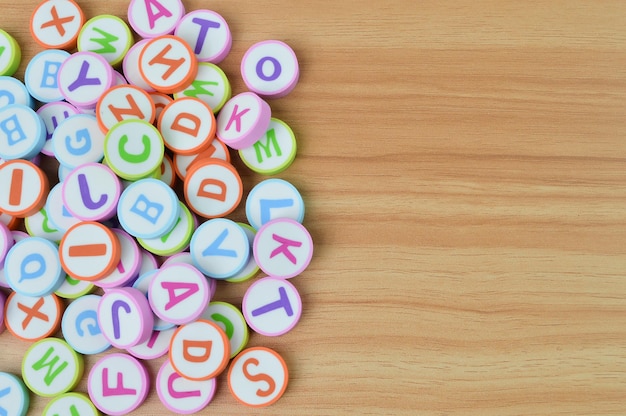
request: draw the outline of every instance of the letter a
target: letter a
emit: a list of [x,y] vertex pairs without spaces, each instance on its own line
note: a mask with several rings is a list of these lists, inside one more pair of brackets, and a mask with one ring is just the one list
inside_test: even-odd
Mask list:
[[[169,300],[165,306],[165,310],[168,310],[175,306],[182,301],[186,299],[199,291],[198,285],[194,283],[174,282],[162,282],[161,287],[166,290],[167,290],[168,294]],[[176,290],[185,290],[182,294],[178,295],[176,294]]]
[[[144,0],[146,8],[147,17],[149,21],[150,28],[154,30],[155,23],[159,18],[164,17],[171,17],[172,13],[165,7],[162,4],[155,0]],[[153,8],[157,8],[157,13],[153,13]]]

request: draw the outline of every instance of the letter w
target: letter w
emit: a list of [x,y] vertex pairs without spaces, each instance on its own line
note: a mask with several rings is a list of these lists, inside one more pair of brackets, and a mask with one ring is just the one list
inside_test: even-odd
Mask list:
[[46,367],[48,367],[46,374],[44,378],[44,381],[47,386],[50,386],[54,380],[68,365],[67,361],[63,361],[55,370],[54,367],[60,359],[58,355],[53,358],[49,361],[47,361],[54,352],[55,351],[53,347],[50,347],[41,359],[32,365],[32,368],[37,371],[38,371]]
[[103,36],[100,38],[91,38],[90,41],[100,44],[103,47],[97,50],[93,50],[92,52],[100,54],[107,53],[116,53],[116,48],[111,44],[116,41],[120,39],[113,35],[98,28],[94,28],[93,30]]

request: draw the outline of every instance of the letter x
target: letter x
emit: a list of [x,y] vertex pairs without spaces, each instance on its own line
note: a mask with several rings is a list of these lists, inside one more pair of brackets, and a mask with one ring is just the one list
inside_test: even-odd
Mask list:
[[37,318],[47,322],[49,321],[49,317],[43,313],[39,311],[44,304],[44,298],[40,298],[31,308],[18,302],[17,307],[21,310],[27,314],[26,318],[22,322],[22,329],[26,330],[26,328],[30,323],[33,318]]
[[66,31],[63,26],[66,23],[68,23],[74,20],[74,16],[70,16],[59,18],[58,13],[56,9],[56,6],[52,6],[51,12],[52,20],[46,22],[41,25],[41,30],[48,27],[55,26],[60,35],[64,36]]

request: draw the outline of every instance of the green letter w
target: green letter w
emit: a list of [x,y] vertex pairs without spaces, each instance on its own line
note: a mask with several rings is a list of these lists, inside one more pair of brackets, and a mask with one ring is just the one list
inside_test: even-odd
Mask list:
[[50,386],[53,381],[69,364],[65,361],[61,364],[55,369],[54,368],[55,364],[59,361],[60,357],[56,356],[50,361],[46,362],[50,356],[54,351],[54,347],[50,347],[45,354],[40,360],[33,364],[32,368],[37,371],[41,370],[45,367],[48,367],[46,375],[44,378],[46,385]]
[[214,94],[208,90],[204,88],[204,85],[211,85],[218,86],[219,82],[209,81],[194,80],[191,84],[192,89],[185,90],[183,93],[185,96],[197,98],[198,95],[203,95],[214,96]]
[[90,41],[100,44],[103,48],[96,50],[91,51],[99,54],[108,53],[115,53],[116,51],[115,47],[110,43],[117,41],[119,38],[113,35],[98,28],[92,29],[103,36],[102,38],[91,38]]

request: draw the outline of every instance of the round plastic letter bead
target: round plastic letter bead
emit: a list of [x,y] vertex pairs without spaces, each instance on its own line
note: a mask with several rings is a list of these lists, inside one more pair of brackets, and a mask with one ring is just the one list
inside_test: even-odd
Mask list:
[[152,334],[153,322],[153,315],[148,301],[143,293],[134,288],[125,287],[106,290],[98,306],[98,320],[103,335],[115,348],[125,349],[135,346],[148,340]]
[[243,229],[236,223],[229,219],[220,218],[207,221],[200,226],[193,235],[190,246],[190,251],[194,264],[201,271],[208,276],[217,279],[226,279],[232,277],[242,269],[247,263],[250,255],[248,239]]
[[175,153],[182,154],[195,154],[209,147],[215,135],[216,124],[212,109],[203,101],[197,98],[189,97],[184,97],[175,100],[167,105],[162,111],[158,121],[158,126],[166,146]]
[[128,7],[127,17],[131,26],[137,34],[144,38],[152,38],[172,33],[185,13],[185,8],[183,4],[180,0],[131,0]]
[[22,362],[22,376],[25,383],[35,394],[45,397],[54,397],[71,390],[78,384],[83,374],[84,365],[82,356],[77,353],[63,340],[56,338],[44,338],[31,345],[24,355]]
[[296,157],[297,148],[297,144],[295,136],[291,128],[284,122],[273,117],[267,131],[260,139],[251,146],[239,150],[239,155],[245,165],[255,172],[266,175],[274,175],[282,172],[290,166]]
[[27,388],[20,377],[18,377],[13,374],[5,372],[0,372],[0,391],[5,393],[0,398],[0,408],[4,409],[5,415],[26,416],[29,410],[30,402],[29,392]]
[[0,183],[5,184],[8,188],[8,192],[0,192],[0,211],[6,214],[22,218],[32,215],[39,211],[44,206],[49,190],[49,183],[47,177],[42,170],[31,162],[21,159],[6,162],[0,165]]
[[136,359],[128,354],[114,353],[105,356],[95,363],[88,375],[88,390],[90,399],[99,410],[106,414],[115,416],[130,414],[144,402],[150,387],[149,375],[145,367]]
[[58,72],[61,66],[70,55],[69,53],[63,50],[57,50],[56,49],[43,51],[34,56],[27,65],[24,78],[25,84],[30,94],[39,101],[46,103],[55,102],[63,100],[63,96],[59,89],[57,77]]
[[292,48],[282,41],[274,40],[267,40],[252,45],[244,55],[241,62],[241,70],[242,76],[247,87],[252,91],[262,96],[274,98],[283,97],[293,90],[299,79],[299,67],[297,58]]
[[21,49],[18,43],[13,36],[3,30],[0,30],[0,48],[3,48],[4,53],[0,55],[0,76],[12,76],[17,70],[21,62]]
[[151,39],[142,49],[139,58],[139,70],[147,84],[156,90],[168,94],[172,94],[187,88],[196,77],[198,67],[196,58],[193,52],[187,43],[179,37],[171,35],[164,35]]
[[88,114],[77,114],[69,117],[62,122],[53,132],[51,141],[55,158],[64,166],[68,168],[75,168],[83,164],[97,162],[102,160],[104,153],[103,147],[105,139],[104,133],[100,129],[96,117]]
[[61,93],[67,101],[79,108],[91,109],[95,109],[98,100],[102,94],[112,87],[115,78],[113,69],[106,59],[100,55],[93,52],[84,51],[82,52],[77,52],[68,57],[61,66],[58,73],[58,80]]
[[285,180],[277,178],[272,178],[259,182],[250,192],[246,200],[246,214],[248,221],[253,228],[258,229],[271,220],[279,218],[290,218],[302,224],[304,217],[305,209],[303,200],[299,192],[294,185]]
[[58,248],[56,244],[40,237],[32,237],[23,240],[13,245],[7,254],[4,265],[6,280],[13,290],[25,296],[37,297],[50,295],[60,287],[65,276],[59,260]]
[[30,31],[32,36],[37,43],[44,48],[72,49],[76,45],[76,41],[81,28],[85,20],[83,12],[79,5],[73,0],[47,1],[40,2],[33,12],[30,21]]
[[192,211],[205,218],[213,218],[222,217],[234,211],[239,204],[243,194],[243,186],[241,178],[234,166],[227,162],[213,158],[203,158],[190,166],[186,173],[184,184],[184,193],[187,203]]
[[217,383],[215,378],[201,381],[195,381],[186,379],[178,374],[172,366],[170,361],[166,360],[162,365],[157,375],[155,383],[158,396],[162,404],[171,411],[178,414],[193,414],[199,412],[207,406],[212,400],[216,390]]
[[63,335],[66,341],[73,349],[79,353],[87,355],[97,354],[107,350],[111,347],[110,343],[103,335],[98,322],[97,311],[98,305],[101,299],[100,295],[87,295],[74,300],[69,304],[64,313],[61,324]]
[[302,312],[302,302],[296,287],[286,279],[265,277],[254,282],[247,290],[242,302],[242,310],[246,321],[252,330],[266,336],[277,336],[285,334],[293,328],[299,320]]
[[84,24],[79,33],[77,40],[77,47],[79,51],[88,51],[96,53],[104,57],[111,66],[115,66],[122,62],[123,58],[133,42],[133,37],[130,29],[126,23],[119,17],[105,14],[93,17]]
[[49,402],[44,409],[42,416],[72,415],[73,416],[99,416],[100,414],[96,408],[86,395],[78,392],[70,392],[56,397]]
[[262,271],[271,276],[288,279],[297,276],[307,268],[313,255],[313,242],[307,229],[297,221],[286,218],[278,218],[268,222],[259,229],[255,237],[253,248],[255,260]]
[[152,123],[155,119],[156,112],[154,102],[148,93],[139,87],[133,85],[123,84],[114,87],[107,91],[99,100],[96,107],[96,114],[100,128],[105,132],[118,123],[127,119],[137,119]]
[[133,183],[124,190],[119,200],[117,211],[119,222],[126,232],[138,238],[156,238],[164,235],[173,229],[179,216],[180,206],[178,198],[172,189],[164,183],[156,179],[142,179]]
[[195,55],[200,62],[220,63],[229,54],[232,44],[232,38],[229,26],[224,18],[216,12],[209,10],[194,10],[185,15],[178,24],[175,31],[175,35],[184,39],[193,49]]
[[30,159],[35,157],[41,150],[45,144],[46,138],[46,129],[43,121],[33,109],[27,106],[19,104],[11,104],[0,109],[0,158],[7,160],[22,159]]
[[216,377],[224,370],[227,365],[230,354],[230,345],[227,337],[223,330],[216,324],[210,321],[200,319],[192,323],[183,325],[176,330],[170,344],[169,358],[175,371],[179,374],[190,380],[202,381]]
[[121,256],[120,242],[115,234],[107,227],[100,223],[85,221],[71,227],[64,235],[59,245],[59,256],[64,270],[72,277],[79,280],[94,281],[109,275],[118,264]]
[[210,292],[207,280],[199,270],[192,266],[185,264],[171,264],[161,268],[151,281],[149,288],[149,299],[152,311],[159,317],[165,321],[180,325],[194,321],[200,316],[209,300]]
[[236,399],[242,403],[251,407],[264,407],[275,403],[283,394],[286,390],[289,378],[287,366],[282,357],[274,350],[263,347],[252,347],[243,351],[233,359],[228,372],[228,384],[231,392]]
[[118,200],[121,193],[121,184],[119,179],[111,169],[101,163],[88,163],[79,166],[70,172],[62,184],[62,198],[65,206],[72,216],[84,221],[97,221],[111,219],[116,213]]
[[269,126],[271,117],[271,109],[268,103],[252,92],[244,92],[233,97],[224,104],[217,117],[217,137],[227,145],[236,150],[251,146],[266,132]]
[[18,293],[14,292],[8,298],[5,305],[5,322],[7,330],[17,338],[27,342],[31,342],[40,340],[50,336],[58,330],[60,325],[63,305],[58,297],[54,294],[42,297],[23,296]]
[[137,119],[128,119],[114,125],[105,136],[104,153],[108,166],[119,176],[123,179],[134,181],[148,176],[160,167],[164,153],[164,146],[161,134],[151,123]]

